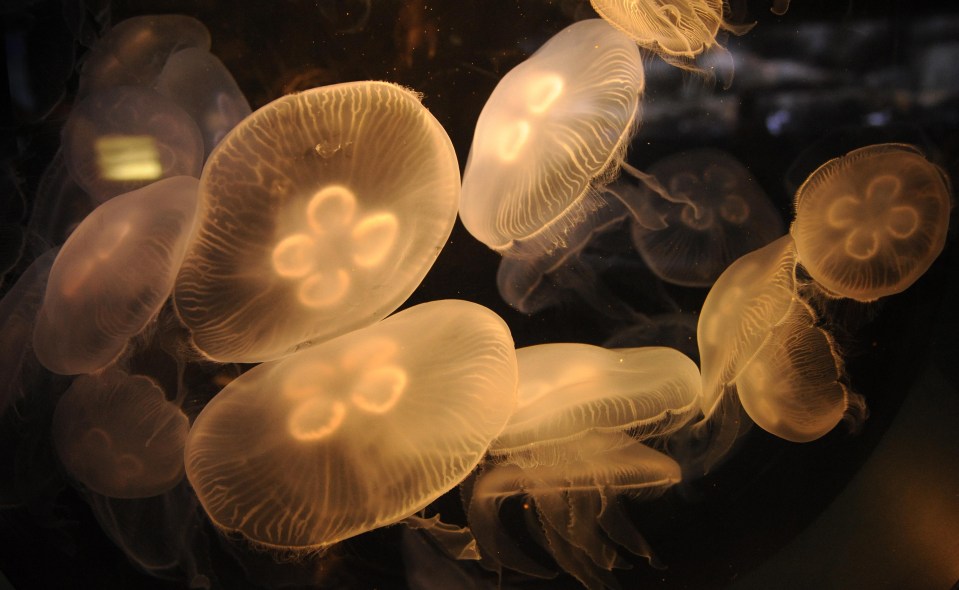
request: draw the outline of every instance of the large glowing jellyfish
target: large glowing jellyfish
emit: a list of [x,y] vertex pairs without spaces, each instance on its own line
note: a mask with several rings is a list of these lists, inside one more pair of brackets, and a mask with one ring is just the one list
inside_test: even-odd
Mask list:
[[197,180],[189,177],[173,177],[115,198],[101,205],[80,224],[61,249],[53,265],[33,335],[34,350],[41,363],[53,372],[64,374],[90,373],[107,365],[123,351],[129,338],[139,333],[156,314],[172,290],[175,276],[183,259],[195,219]]
[[670,156],[650,166],[647,171],[668,192],[667,199],[653,190],[641,190],[646,215],[655,215],[661,222],[655,230],[640,223],[632,223],[633,242],[644,260],[659,277],[668,282],[688,286],[710,286],[733,261],[781,236],[785,230],[779,213],[742,164],[727,153],[712,149],[697,149]]
[[230,133],[209,156],[201,181],[196,237],[177,280],[174,299],[181,318],[191,331],[195,345],[212,359],[248,362],[279,358],[304,345],[330,338],[376,321],[394,310],[417,286],[437,256],[454,223],[459,190],[459,175],[455,152],[445,131],[423,106],[416,94],[392,83],[356,82],[319,88],[282,98],[258,110]]
[[517,354],[520,375],[517,410],[489,449],[490,463],[485,465],[467,494],[468,521],[485,560],[495,568],[503,566],[537,576],[551,576],[550,570],[519,550],[499,521],[499,512],[507,498],[527,496],[539,520],[527,522],[533,534],[561,567],[590,588],[607,585],[611,568],[626,566],[614,547],[620,544],[637,555],[652,556],[646,543],[620,511],[617,498],[622,495],[639,498],[655,497],[680,479],[680,467],[672,459],[642,444],[641,440],[664,436],[678,430],[697,413],[701,385],[699,371],[689,358],[670,348],[649,348],[608,350],[583,344],[549,344],[518,349]]
[[115,498],[140,498],[158,495],[174,487],[183,476],[183,450],[189,428],[188,419],[178,407],[168,401],[156,383],[147,377],[127,374],[113,367],[102,372],[77,378],[58,403],[53,418],[53,436],[58,455],[67,471],[80,482],[96,493]]
[[951,204],[951,189],[948,179],[940,168],[929,162],[917,148],[903,144],[878,144],[858,149],[824,164],[809,177],[796,193],[796,218],[791,228],[800,261],[812,277],[831,295],[869,301],[900,292],[907,288],[925,272],[944,247]]
[[493,438],[501,431],[515,405],[517,370],[512,338],[504,322],[487,309],[470,302],[447,300],[418,305],[375,324],[273,362],[263,363],[232,382],[203,410],[195,422],[186,447],[186,473],[207,512],[217,527],[241,533],[255,543],[276,548],[320,548],[412,515],[460,482],[479,462]]
[[470,233],[489,247],[511,257],[534,258],[566,245],[566,236],[579,224],[591,225],[604,200],[597,191],[618,172],[621,158],[638,123],[639,99],[644,87],[643,65],[636,45],[599,18],[575,23],[554,36],[527,60],[510,71],[497,85],[479,117],[463,180],[460,215]]

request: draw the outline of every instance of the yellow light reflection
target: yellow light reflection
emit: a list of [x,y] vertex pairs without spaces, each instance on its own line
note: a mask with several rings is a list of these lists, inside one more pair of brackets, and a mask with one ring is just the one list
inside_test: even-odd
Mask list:
[[108,180],[125,181],[155,180],[161,177],[163,170],[155,140],[152,136],[107,135],[97,139],[94,148],[101,177]]

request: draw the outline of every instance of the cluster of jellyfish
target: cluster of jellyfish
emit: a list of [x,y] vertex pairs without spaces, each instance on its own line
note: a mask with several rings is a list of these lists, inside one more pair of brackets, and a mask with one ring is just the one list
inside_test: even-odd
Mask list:
[[[684,68],[715,43],[718,29],[747,30],[724,22],[721,2],[662,2],[654,9],[594,0],[598,18],[565,28],[501,80],[482,111],[462,179],[451,141],[414,91],[386,82],[348,82],[285,96],[252,113],[228,71],[210,52],[206,28],[187,16],[140,17],[120,23],[93,49],[82,70],[78,104],[66,125],[47,191],[82,191],[81,214],[38,207],[33,230],[63,245],[41,256],[0,303],[3,341],[22,353],[4,359],[3,407],[15,405],[25,382],[41,369],[73,378],[52,414],[52,436],[62,467],[103,516],[123,518],[108,499],[146,499],[188,492],[218,529],[266,551],[316,554],[357,535],[400,522],[425,531],[449,556],[487,568],[549,578],[562,569],[588,588],[617,587],[613,569],[628,566],[623,550],[657,563],[654,551],[626,514],[623,504],[659,496],[684,478],[707,472],[728,454],[747,419],[772,434],[795,443],[816,440],[844,421],[861,421],[866,403],[847,383],[841,354],[820,311],[823,301],[846,298],[867,303],[905,290],[927,270],[944,246],[952,191],[944,173],[913,145],[869,145],[821,165],[795,194],[795,219],[789,229],[743,165],[726,153],[705,149],[670,156],[642,171],[625,161],[627,147],[641,128],[644,73],[641,46]],[[647,267],[664,282],[710,289],[695,327],[699,361],[666,346],[602,347],[580,343],[552,343],[516,349],[507,324],[488,308],[459,299],[429,302],[394,313],[424,278],[451,233],[457,213],[472,236],[503,255],[497,286],[509,305],[531,314],[554,300],[541,292],[554,280],[573,286],[591,281],[585,248],[624,227]],[[178,387],[189,367],[217,368],[256,362],[247,372],[227,375],[209,401],[188,409]],[[528,534],[552,561],[526,552],[500,518],[505,502],[523,498]],[[426,518],[424,509],[459,485],[466,526]],[[158,348],[176,361],[173,380],[138,372],[140,357]],[[631,313],[609,299],[592,302],[614,313]]]

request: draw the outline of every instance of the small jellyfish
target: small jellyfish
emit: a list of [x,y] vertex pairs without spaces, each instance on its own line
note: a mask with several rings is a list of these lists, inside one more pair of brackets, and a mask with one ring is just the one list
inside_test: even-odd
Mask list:
[[644,72],[637,45],[599,18],[579,22],[560,31],[527,60],[510,71],[496,87],[480,114],[463,179],[460,214],[467,231],[489,247],[513,258],[535,258],[567,245],[567,237],[578,225],[590,225],[605,201],[598,191],[619,171],[620,160],[639,121],[640,96],[644,88]]
[[843,363],[831,336],[815,324],[815,318],[810,308],[799,299],[793,299],[785,317],[769,330],[764,342],[736,377],[735,384],[739,399],[750,418],[763,429],[781,438],[794,442],[808,442],[819,438],[829,432],[846,416],[855,421],[860,418],[865,408],[862,398],[851,392],[841,380]]
[[103,202],[115,196],[147,185],[160,179],[181,175],[199,177],[204,157],[203,141],[198,128],[188,113],[172,101],[150,89],[134,87],[115,87],[92,94],[76,106],[63,128],[62,143],[65,162],[72,178],[95,202]]
[[724,20],[723,10],[726,3],[722,0],[653,0],[642,2],[623,0],[589,0],[598,14],[613,26],[622,31],[641,46],[652,51],[673,65],[688,68],[691,60],[704,52],[718,47],[717,35],[722,28],[740,34],[747,32],[752,25],[734,25]]
[[459,173],[455,153],[446,132],[412,92],[390,82],[358,82],[323,87],[281,98],[257,111],[232,131],[211,154],[201,178],[196,236],[177,280],[175,302],[180,317],[191,330],[194,343],[205,355],[218,361],[253,362],[280,358],[307,344],[321,341],[372,323],[386,316],[408,297],[426,274],[453,228],[459,191]]
[[501,431],[515,405],[517,370],[512,338],[505,323],[488,309],[468,302],[448,300],[417,305],[375,324],[303,350],[281,360],[261,364],[230,383],[204,409],[195,422],[186,446],[186,473],[211,520],[222,529],[239,532],[255,544],[279,549],[314,550],[411,516],[463,480],[479,462],[493,438]]
[[701,287],[710,286],[733,261],[783,235],[785,229],[779,213],[742,164],[730,155],[714,149],[697,149],[670,156],[652,165],[647,171],[668,193],[665,198],[654,190],[641,190],[646,215],[655,215],[661,222],[655,230],[635,221],[632,225],[633,242],[644,260],[663,281],[679,285]]
[[503,501],[516,496],[528,496],[540,520],[529,525],[558,565],[590,588],[607,584],[609,570],[622,565],[614,545],[618,544],[641,556],[651,557],[647,543],[620,512],[617,496],[653,497],[681,479],[677,462],[639,442],[674,433],[697,414],[701,383],[698,369],[689,358],[672,349],[658,347],[612,350],[581,344],[547,344],[518,349],[519,380],[517,409],[499,436],[489,445],[489,463],[483,466],[466,499],[469,523],[485,561],[532,575],[547,576],[552,572],[519,550],[497,520]]
[[167,61],[154,86],[157,91],[182,107],[194,120],[202,134],[206,157],[228,132],[251,113],[251,109],[233,77],[220,60],[202,48],[188,48],[173,54]]
[[169,57],[179,51],[190,48],[209,50],[211,43],[209,31],[199,20],[183,15],[147,15],[130,18],[118,24],[96,43],[86,57],[81,70],[78,96],[84,97],[107,88],[119,86],[152,86],[164,67]]
[[927,270],[944,247],[951,204],[951,187],[948,179],[941,169],[927,160],[916,147],[903,144],[878,144],[858,149],[826,163],[812,173],[795,195],[796,217],[790,231],[795,240],[798,257],[810,276],[831,295],[867,302],[905,290]]
[[151,379],[110,368],[97,374],[78,377],[60,399],[54,413],[52,430],[55,448],[67,472],[85,486],[96,493],[115,498],[143,498],[158,495],[174,487],[183,477],[183,450],[190,422],[177,406],[167,401],[163,391]]
[[156,314],[172,290],[174,278],[185,253],[195,216],[198,180],[187,177],[174,177],[112,199],[99,207],[85,219],[62,247],[53,265],[33,335],[34,350],[41,363],[53,372],[61,374],[91,373],[107,365],[123,351],[129,339],[141,331]]
[[522,498],[527,528],[538,544],[552,556],[558,566],[591,589],[619,587],[610,570],[630,567],[615,548],[620,545],[634,554],[652,559],[651,549],[621,505],[620,498],[651,501],[681,480],[681,469],[676,461],[622,433],[592,431],[575,440],[555,445],[548,457],[542,457],[540,463],[523,466],[511,463],[488,465],[481,470],[469,492],[467,519],[484,557],[496,566],[504,566],[536,577],[553,577],[553,572],[526,554],[506,531],[498,516],[510,498]]

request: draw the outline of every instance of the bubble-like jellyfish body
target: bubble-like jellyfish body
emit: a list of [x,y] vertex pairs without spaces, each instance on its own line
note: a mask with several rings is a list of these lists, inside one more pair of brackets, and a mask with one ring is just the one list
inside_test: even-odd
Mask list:
[[322,87],[282,98],[260,109],[234,129],[210,155],[201,180],[197,235],[177,280],[174,299],[181,318],[190,329],[197,348],[216,360],[251,362],[279,358],[310,342],[317,342],[375,322],[393,311],[416,287],[435,260],[454,223],[459,190],[459,173],[455,153],[446,133],[410,90],[384,82],[359,82]]
[[526,466],[538,464],[550,453],[550,448],[579,438],[589,431],[628,432],[638,439],[664,435],[677,430],[697,413],[701,387],[700,372],[689,358],[674,349],[657,347],[610,350],[585,344],[555,343],[521,348],[517,352],[519,379],[517,408],[503,431],[490,446],[489,453],[493,461],[506,461]]
[[517,372],[514,347],[506,324],[489,310],[472,303],[450,300],[420,304],[373,325],[254,368],[232,382],[199,414],[186,445],[186,473],[209,516],[218,527],[238,532],[258,544],[278,548],[320,548],[412,515],[460,482],[478,464],[491,440],[501,431],[515,404]]
[[750,418],[763,429],[781,438],[795,442],[808,442],[821,437],[831,430],[847,415],[856,416],[864,407],[861,397],[850,392],[841,381],[843,364],[830,335],[816,325],[811,310],[800,300],[794,298],[785,317],[769,330],[764,343],[735,378],[735,384],[739,399]]
[[97,208],[80,224],[61,249],[53,265],[33,335],[34,350],[41,363],[55,373],[68,374],[90,373],[107,365],[123,351],[128,339],[140,332],[157,313],[170,293],[194,223],[198,180],[187,177],[174,177],[110,200]]
[[472,487],[467,517],[483,556],[494,563],[534,576],[550,577],[553,572],[524,553],[499,521],[499,513],[505,502],[514,497],[523,497],[527,525],[533,537],[555,560],[558,566],[575,577],[588,588],[619,587],[610,571],[614,568],[626,568],[630,565],[618,553],[617,544],[637,555],[651,557],[651,549],[620,505],[620,496],[644,501],[655,498],[682,479],[680,466],[672,459],[621,433],[592,431],[577,439],[554,447],[547,460],[525,466],[509,463],[488,466],[481,471]]
[[618,172],[620,159],[638,122],[639,100],[644,87],[644,71],[636,44],[598,18],[573,24],[555,35],[527,60],[510,71],[495,88],[479,117],[463,180],[460,214],[464,224],[472,235],[491,248],[513,257],[534,257],[566,245],[565,236],[577,225],[591,223],[590,218],[603,202],[596,189]]
[[738,34],[746,32],[751,26],[734,26],[723,19],[724,0],[647,0],[640,2],[621,0],[589,0],[598,14],[613,26],[622,31],[640,45],[660,55],[664,60],[681,67],[688,67],[689,61],[705,51],[718,47],[716,36],[722,28]]
[[251,109],[233,77],[220,60],[202,48],[188,48],[171,55],[156,81],[155,90],[177,103],[193,118],[201,132],[205,146],[205,154],[208,155],[230,130],[251,113]]
[[700,287],[712,285],[729,264],[740,257],[769,243],[786,232],[779,213],[742,164],[727,153],[711,149],[698,149],[670,156],[650,166],[647,172],[658,180],[671,198],[664,198],[652,190],[641,191],[645,210],[662,220],[662,229],[650,229],[639,223],[632,223],[633,242],[644,260],[657,275],[665,281],[679,285]]
[[795,240],[798,257],[812,278],[834,296],[870,301],[905,290],[925,272],[944,247],[951,201],[950,183],[942,170],[928,161],[917,148],[903,144],[878,144],[858,149],[824,164],[809,177],[796,193],[796,218],[790,230]]
[[33,357],[31,345],[36,316],[40,308],[50,271],[57,253],[57,249],[52,249],[35,259],[19,278],[17,282],[0,300],[0,350],[5,351],[0,356],[0,416],[9,405],[21,396],[32,381],[32,375],[39,369]]
[[89,96],[75,107],[64,127],[62,134],[62,145],[66,164],[72,178],[95,202],[103,202],[117,195],[134,190],[161,179],[180,175],[199,177],[204,157],[203,139],[197,126],[189,114],[172,101],[150,89],[126,86],[106,89]]
[[97,374],[78,377],[60,399],[54,413],[52,430],[55,447],[66,470],[77,480],[96,493],[115,498],[143,498],[158,495],[174,487],[183,476],[183,450],[189,427],[188,419],[179,408],[167,400],[162,390],[151,379],[110,368]]
[[79,95],[83,97],[104,89],[117,86],[152,86],[166,64],[169,57],[179,51],[189,48],[209,50],[211,43],[209,32],[199,20],[183,15],[147,15],[130,18],[119,23],[97,42],[86,57],[81,69]]

